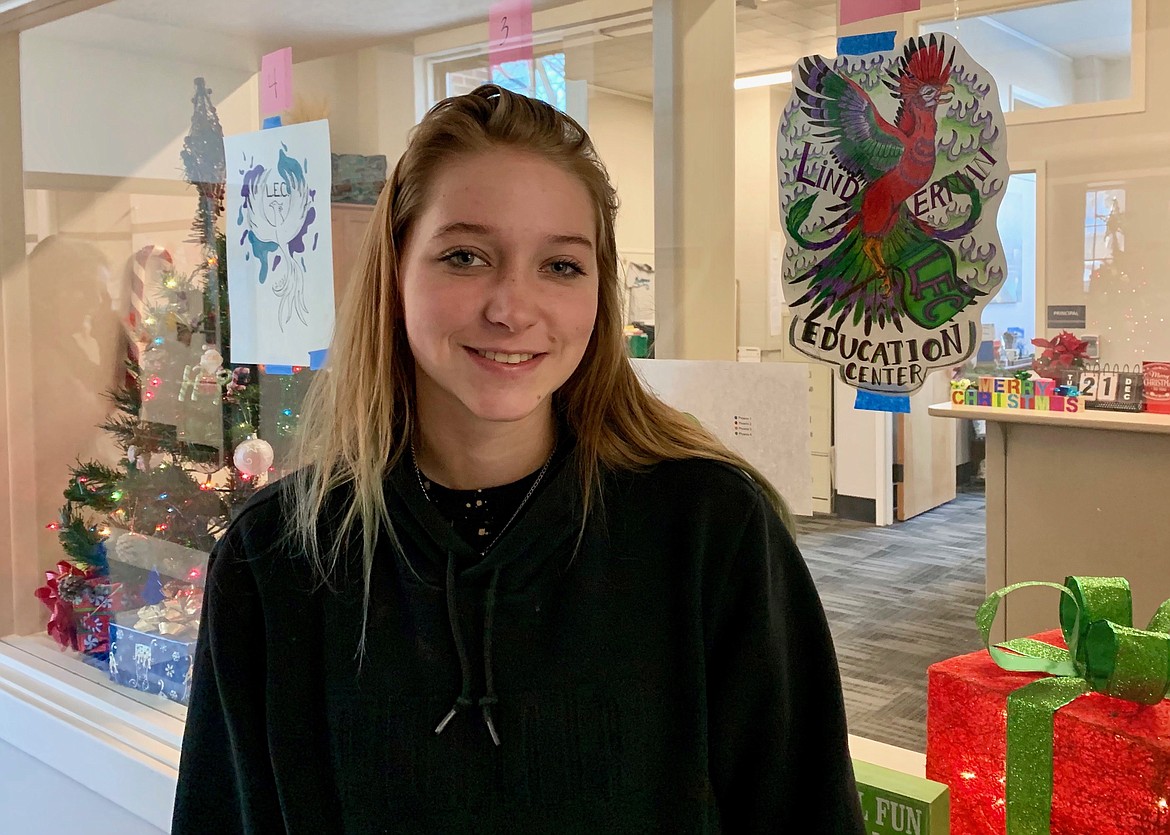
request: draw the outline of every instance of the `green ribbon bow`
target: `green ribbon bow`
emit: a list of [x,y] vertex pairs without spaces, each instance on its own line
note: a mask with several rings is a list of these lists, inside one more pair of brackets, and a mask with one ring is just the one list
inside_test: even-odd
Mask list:
[[[1053,731],[1055,712],[1087,692],[1097,692],[1151,706],[1170,695],[1170,599],[1161,605],[1146,631],[1132,628],[1132,599],[1129,583],[1125,578],[1067,577],[1064,585],[1040,582],[1017,583],[992,593],[978,610],[976,620],[991,657],[1003,670],[1046,673],[1051,675],[1012,691],[1007,702],[1006,806],[1008,835],[1045,835],[1049,834],[1053,785]],[[1067,650],[1024,637],[992,646],[989,635],[1001,600],[1016,589],[1040,586],[1061,590],[1060,621]]]

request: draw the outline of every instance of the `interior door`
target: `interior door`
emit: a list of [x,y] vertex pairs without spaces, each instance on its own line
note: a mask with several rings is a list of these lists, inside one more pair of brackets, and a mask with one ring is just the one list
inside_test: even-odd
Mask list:
[[911,413],[895,416],[895,501],[896,519],[904,521],[953,500],[956,496],[956,434],[954,424],[948,419],[931,417],[928,413],[928,406],[948,401],[950,393],[950,377],[948,371],[940,370],[928,376],[921,389],[911,396]]

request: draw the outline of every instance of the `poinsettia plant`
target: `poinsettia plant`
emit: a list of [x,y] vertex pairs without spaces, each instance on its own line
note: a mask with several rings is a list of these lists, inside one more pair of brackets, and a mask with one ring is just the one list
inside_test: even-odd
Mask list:
[[1043,377],[1060,380],[1068,370],[1084,368],[1088,359],[1088,342],[1080,339],[1070,332],[1063,331],[1050,340],[1038,338],[1032,340],[1033,345],[1044,350],[1033,361],[1033,369]]

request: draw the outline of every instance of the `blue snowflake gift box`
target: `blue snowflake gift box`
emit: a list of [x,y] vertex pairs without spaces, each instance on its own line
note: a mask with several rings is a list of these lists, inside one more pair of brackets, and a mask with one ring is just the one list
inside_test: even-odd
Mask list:
[[120,613],[110,626],[109,676],[116,683],[146,693],[152,693],[184,705],[189,701],[192,664],[198,620],[175,620],[174,600],[161,604],[145,606],[135,612]]

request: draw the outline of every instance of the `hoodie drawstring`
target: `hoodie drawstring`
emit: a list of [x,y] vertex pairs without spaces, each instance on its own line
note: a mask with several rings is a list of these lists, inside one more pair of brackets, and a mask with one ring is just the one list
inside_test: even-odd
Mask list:
[[435,734],[441,734],[458,712],[472,705],[471,697],[472,677],[470,659],[468,658],[459,621],[456,603],[455,568],[455,552],[449,552],[446,582],[446,596],[449,621],[461,668],[462,680],[461,692],[452,708],[435,729]]
[[494,743],[498,747],[501,743],[493,721],[492,708],[498,701],[494,686],[492,642],[493,632],[493,620],[497,587],[501,569],[497,568],[494,572],[488,589],[485,603],[484,646],[485,696],[479,700],[485,724]]
[[[471,706],[472,671],[459,620],[456,602],[455,553],[449,552],[446,585],[446,597],[449,621],[461,669],[462,683],[461,692],[452,708],[435,728],[435,734],[441,734],[459,712]],[[498,701],[494,687],[492,643],[494,612],[500,569],[494,571],[487,593],[485,604],[484,639],[484,663],[486,694],[479,701],[485,724],[495,745],[500,746],[500,739],[493,721],[492,708]]]

